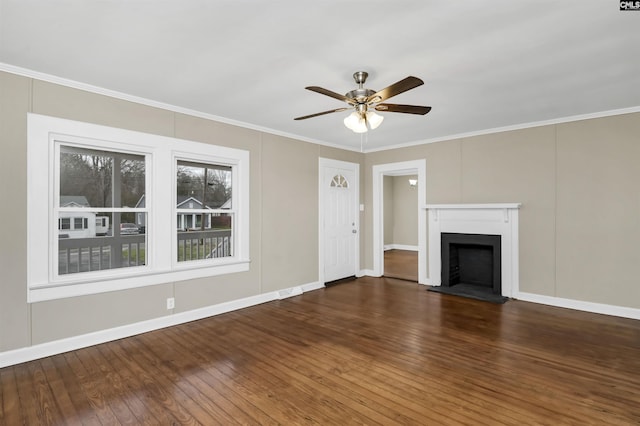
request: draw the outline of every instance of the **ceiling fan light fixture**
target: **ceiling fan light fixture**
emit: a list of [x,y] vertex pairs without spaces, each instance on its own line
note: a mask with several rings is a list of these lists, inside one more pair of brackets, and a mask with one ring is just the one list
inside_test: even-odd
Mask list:
[[348,129],[353,130],[353,129],[356,125],[357,127],[358,121],[360,118],[358,114],[355,111],[350,114],[343,120],[344,124]]
[[356,133],[364,133],[368,131],[368,127],[367,126],[366,121],[364,118],[360,118],[357,123],[358,124],[351,129],[352,130]]
[[377,91],[363,87],[369,73],[362,71],[357,71],[353,76],[358,88],[343,95],[317,86],[307,86],[305,89],[346,102],[349,106],[294,118],[294,120],[303,120],[332,113],[345,111],[353,108],[352,113],[343,120],[345,126],[356,133],[363,133],[377,128],[382,122],[384,117],[378,114],[374,110],[389,112],[424,115],[430,111],[432,107],[422,106],[397,104],[381,103],[392,97],[400,94],[424,84],[421,79],[411,76],[405,78],[381,90]]
[[348,116],[343,121],[346,127],[356,133],[363,133],[367,131],[366,121],[358,111],[354,111]]
[[382,122],[384,119],[383,115],[377,114],[373,111],[368,111],[366,114],[366,121],[369,126],[372,130],[377,128]]

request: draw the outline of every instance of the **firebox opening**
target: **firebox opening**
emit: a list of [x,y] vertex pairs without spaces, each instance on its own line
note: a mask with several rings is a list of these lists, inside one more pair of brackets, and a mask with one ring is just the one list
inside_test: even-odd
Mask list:
[[442,286],[448,287],[459,286],[471,287],[476,291],[485,291],[492,294],[501,295],[501,235],[495,235],[448,233],[441,233],[442,271]]

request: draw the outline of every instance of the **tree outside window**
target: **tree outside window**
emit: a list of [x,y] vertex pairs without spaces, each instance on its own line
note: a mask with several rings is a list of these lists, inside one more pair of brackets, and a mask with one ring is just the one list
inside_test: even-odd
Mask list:
[[136,205],[145,193],[145,156],[113,151],[103,151],[65,145],[61,145],[59,152],[59,181],[58,216],[61,224],[58,237],[58,274],[61,275],[100,270],[145,265],[146,245],[146,235],[139,235],[138,227],[135,223],[136,217],[145,218],[147,213],[136,211]]
[[176,177],[177,249],[177,261],[182,262],[233,256],[233,221],[234,213],[232,207],[232,167],[227,165],[202,163],[183,160],[178,160]]

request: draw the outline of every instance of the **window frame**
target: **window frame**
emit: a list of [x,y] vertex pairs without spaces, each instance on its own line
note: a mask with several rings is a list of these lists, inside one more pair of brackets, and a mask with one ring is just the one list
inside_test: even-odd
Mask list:
[[[201,220],[205,221],[205,215],[219,213],[230,214],[232,218],[232,240],[233,254],[238,244],[238,233],[236,229],[236,218],[238,214],[236,203],[239,202],[234,187],[239,177],[239,170],[237,161],[228,158],[218,157],[208,157],[200,156],[197,160],[194,156],[184,152],[174,152],[173,171],[174,181],[177,189],[177,174],[179,169],[178,162],[188,162],[197,165],[226,166],[231,168],[231,182],[232,186],[231,197],[231,209],[211,208],[203,208],[197,209],[191,208],[192,201],[189,208],[178,208],[177,190],[173,192],[174,198],[174,218],[183,213],[188,212],[194,215],[201,215]],[[173,236],[174,255],[173,260],[173,267],[176,269],[182,269],[203,266],[210,264],[225,264],[235,255],[229,256],[206,259],[187,260],[179,261],[177,256],[178,246],[178,230],[176,225]],[[203,205],[207,200],[202,200]]]
[[[145,164],[145,189],[149,188],[150,182],[148,171],[152,167],[150,157],[151,153],[143,147],[123,148],[121,144],[114,144],[110,141],[91,139],[76,136],[52,134],[50,140],[52,144],[54,165],[53,174],[49,176],[49,182],[53,183],[52,203],[51,216],[52,220],[64,213],[71,214],[72,226],[71,231],[88,229],[76,227],[76,220],[82,219],[84,223],[88,219],[80,216],[88,212],[119,214],[132,212],[136,214],[141,213],[148,215],[148,209],[144,208],[117,206],[106,207],[102,206],[91,207],[81,206],[62,207],[59,202],[61,181],[60,159],[64,148],[77,149],[98,153],[113,154],[120,157],[133,155],[143,157]],[[148,270],[148,258],[145,258],[145,264],[99,270],[60,274],[57,256],[50,252],[49,282],[53,285],[72,285],[87,280],[95,281],[126,276],[134,273],[133,268]],[[147,234],[145,237],[145,256],[149,254]],[[59,243],[56,235],[52,235],[50,240],[55,244]],[[51,247],[52,251],[59,250],[59,247]]]
[[[27,200],[27,299],[29,303],[47,300],[106,292],[245,271],[249,270],[249,152],[244,150],[57,118],[30,113],[27,118],[28,128],[27,157],[28,161]],[[113,269],[74,274],[58,275],[54,266],[57,261],[58,227],[56,209],[59,169],[59,160],[55,157],[60,144],[78,145],[89,148],[146,155],[146,171],[145,211],[147,215],[146,236],[147,240],[146,265],[137,267]],[[212,259],[202,262],[174,262],[177,242],[175,221],[176,201],[176,184],[175,175],[163,171],[176,169],[177,158],[201,162],[222,162],[233,167],[233,183],[232,202],[235,207],[234,253],[231,257]]]
[[[235,257],[236,249],[239,243],[237,230],[235,229],[236,223],[235,219],[239,213],[235,203],[240,202],[237,198],[237,193],[234,189],[236,181],[240,179],[239,166],[237,160],[216,156],[204,156],[194,157],[191,153],[175,151],[173,157],[173,177],[174,181],[173,202],[174,222],[178,214],[186,210],[194,214],[201,214],[203,221],[205,214],[214,213],[228,213],[232,214],[234,228],[232,228],[232,245],[234,248],[234,255],[226,257],[207,259],[192,260],[179,262],[177,256],[178,244],[177,225],[174,229],[172,240],[172,246],[174,247],[172,263],[174,269],[178,270],[194,268],[205,266],[212,264],[224,264],[230,262]],[[179,209],[177,206],[177,182],[178,162],[183,161],[214,165],[230,166],[232,175],[232,192],[231,201],[232,209]]]

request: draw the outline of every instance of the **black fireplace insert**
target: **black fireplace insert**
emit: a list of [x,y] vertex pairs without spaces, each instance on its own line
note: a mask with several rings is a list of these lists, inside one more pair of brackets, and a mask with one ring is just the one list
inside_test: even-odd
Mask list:
[[442,287],[453,287],[457,285],[461,285],[496,295],[501,295],[501,235],[495,235],[451,233],[441,233]]

